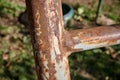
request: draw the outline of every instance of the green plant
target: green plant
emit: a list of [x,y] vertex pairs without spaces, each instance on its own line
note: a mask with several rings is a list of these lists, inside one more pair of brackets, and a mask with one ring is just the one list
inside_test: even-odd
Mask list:
[[19,33],[20,32],[20,28],[19,30],[18,26],[1,26],[0,24],[0,38],[3,38],[1,39],[0,40],[0,80],[35,80],[36,75],[35,77],[34,61],[32,53],[32,47],[30,43],[30,36],[25,36]]
[[25,8],[19,5],[14,3],[7,0],[0,0],[0,16],[7,15],[13,16],[17,16],[19,14],[16,12],[20,11],[24,11],[25,9]]

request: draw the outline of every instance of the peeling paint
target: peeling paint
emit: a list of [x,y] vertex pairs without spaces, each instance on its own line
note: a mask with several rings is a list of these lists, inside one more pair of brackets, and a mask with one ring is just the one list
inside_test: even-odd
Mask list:
[[90,29],[76,30],[67,31],[63,29],[62,8],[61,10],[61,0],[26,0],[27,8],[29,14],[30,26],[30,31],[32,39],[34,51],[34,55],[36,64],[36,71],[38,76],[38,80],[70,80],[69,67],[68,62],[68,58],[67,58],[70,54],[70,52],[92,49],[94,48],[106,46],[120,43],[120,26],[112,26],[110,27],[106,26],[91,28]]
[[60,53],[59,45],[58,38],[54,36],[53,37],[53,43],[56,53],[57,51],[56,55],[59,55]]
[[79,30],[74,30],[70,31],[71,35],[74,45],[73,51],[80,51],[96,48],[107,46],[118,44],[120,44],[120,26],[102,26],[100,27],[91,28],[87,29]]
[[96,48],[99,46],[100,47],[107,46],[108,43],[106,42],[98,44],[92,44],[88,45],[83,43],[76,44],[74,47],[74,49],[78,49],[87,50],[91,49]]
[[[29,15],[30,19],[31,25],[31,34],[33,42],[34,52],[36,64],[37,73],[38,77],[39,80],[70,80],[69,70],[67,56],[65,56],[65,53],[62,42],[63,34],[63,21],[62,16],[61,1],[59,0],[25,0],[30,4],[27,4],[28,12],[32,14]],[[33,16],[30,16],[31,15]]]

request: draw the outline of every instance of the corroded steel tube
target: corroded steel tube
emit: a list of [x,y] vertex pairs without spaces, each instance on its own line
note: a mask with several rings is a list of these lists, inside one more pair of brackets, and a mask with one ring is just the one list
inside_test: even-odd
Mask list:
[[79,30],[73,30],[68,32],[71,34],[71,38],[72,42],[71,41],[72,46],[71,47],[71,52],[73,49],[73,53],[75,51],[81,51],[90,49],[102,47],[111,45],[120,44],[120,25],[115,25],[117,26],[104,26],[91,28],[87,29]]
[[62,38],[63,32],[62,12],[61,7],[61,0],[26,0],[26,3],[29,17],[30,25],[30,31],[32,39],[33,47],[34,51],[34,55],[36,64],[36,69],[38,77],[38,80],[70,80],[69,70],[68,61],[67,57],[65,53],[65,49],[62,46],[63,36]]
[[120,26],[105,26],[92,28],[79,30],[65,31],[63,28],[61,4],[61,0],[26,0],[26,3],[29,17],[30,25],[30,32],[32,40],[33,46],[34,54],[36,65],[36,71],[38,76],[38,80],[70,80],[69,68],[68,61],[67,57],[69,56],[71,52],[73,52],[91,49],[101,47],[117,44],[119,44],[120,42]]

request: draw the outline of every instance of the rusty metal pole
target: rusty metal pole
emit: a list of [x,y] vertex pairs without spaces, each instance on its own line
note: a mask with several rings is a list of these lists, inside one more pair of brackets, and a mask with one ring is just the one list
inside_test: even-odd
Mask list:
[[63,22],[62,15],[61,4],[61,0],[26,0],[26,2],[28,13],[30,24],[30,32],[31,34],[34,51],[34,55],[36,64],[36,71],[38,76],[38,80],[70,80],[69,70],[68,61],[67,57],[65,53],[66,53],[66,51],[63,47],[62,42],[63,44]]
[[120,25],[114,26],[106,26],[91,28],[87,29],[77,30],[68,31],[64,30],[63,25],[62,13],[61,6],[61,0],[26,0],[27,9],[30,23],[30,32],[32,40],[34,53],[35,60],[36,66],[36,71],[38,76],[38,80],[70,80],[70,75],[69,70],[68,59],[67,57],[73,52],[86,50],[95,48],[107,46],[116,44],[120,44]]
[[[78,30],[73,30],[69,31],[70,36],[73,44],[73,46],[71,46],[68,44],[65,46],[70,47],[71,47],[71,52],[82,51],[96,48],[108,46],[118,44],[120,44],[120,25],[115,25],[113,26],[103,26],[91,28]],[[67,43],[67,41],[64,42]],[[70,55],[69,53],[68,56]]]

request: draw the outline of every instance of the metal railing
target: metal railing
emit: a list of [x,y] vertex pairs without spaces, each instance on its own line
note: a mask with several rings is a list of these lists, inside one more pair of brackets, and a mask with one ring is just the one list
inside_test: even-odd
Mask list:
[[120,42],[120,26],[105,26],[97,27],[86,29],[74,30],[68,31],[64,29],[63,24],[62,14],[61,5],[61,0],[26,0],[26,3],[29,17],[30,27],[30,32],[32,40],[34,52],[34,56],[36,65],[36,71],[38,76],[38,80],[70,80],[70,76],[68,60],[68,56],[73,52],[91,49],[101,47],[117,44],[119,44]]

